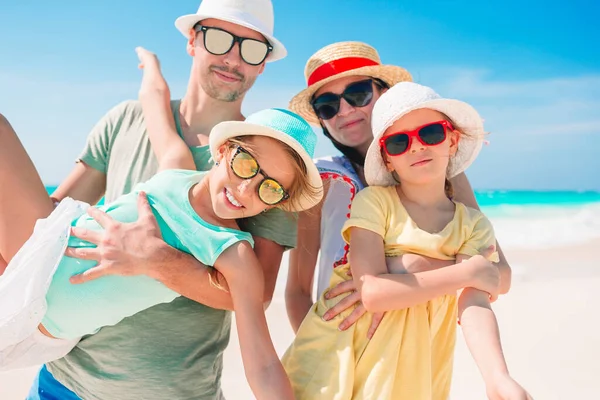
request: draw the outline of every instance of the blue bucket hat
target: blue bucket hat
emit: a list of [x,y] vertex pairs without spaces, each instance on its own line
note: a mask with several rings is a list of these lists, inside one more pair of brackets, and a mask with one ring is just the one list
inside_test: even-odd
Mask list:
[[305,164],[310,185],[317,190],[317,196],[307,196],[302,194],[291,211],[301,211],[312,208],[323,198],[323,184],[318,170],[312,159],[313,159],[317,140],[317,136],[308,123],[300,116],[288,110],[275,108],[255,112],[244,121],[226,121],[218,124],[210,131],[209,142],[211,154],[214,158],[219,147],[229,139],[239,136],[256,135],[270,137],[286,144],[300,155]]

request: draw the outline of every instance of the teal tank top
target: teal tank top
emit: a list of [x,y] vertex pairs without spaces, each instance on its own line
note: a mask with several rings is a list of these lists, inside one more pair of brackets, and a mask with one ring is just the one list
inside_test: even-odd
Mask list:
[[[64,256],[54,274],[47,296],[48,310],[41,324],[54,336],[60,338],[74,338],[97,332],[101,327],[113,325],[125,318],[157,304],[170,302],[180,295],[148,276],[109,276],[78,285],[70,284],[69,278],[94,266],[94,261],[76,259]],[[146,182],[137,185],[131,193],[121,196],[112,203],[99,208],[116,220],[125,223],[137,220],[137,197],[140,191],[146,192],[151,207],[159,225],[163,239],[171,246],[190,254],[207,266],[213,266],[220,254],[233,244],[245,240],[254,245],[252,237],[249,233],[210,224],[201,219],[194,210],[189,201],[189,194],[193,185],[201,181],[207,173],[187,170],[166,170],[160,172]],[[71,225],[94,230],[103,230],[94,220],[86,214],[74,221]],[[90,243],[71,237],[68,242],[70,247],[96,247]]]

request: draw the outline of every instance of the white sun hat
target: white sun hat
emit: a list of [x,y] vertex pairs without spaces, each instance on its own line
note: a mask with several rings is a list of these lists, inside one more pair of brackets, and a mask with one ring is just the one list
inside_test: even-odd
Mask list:
[[190,14],[179,17],[175,22],[177,29],[188,39],[190,30],[200,21],[211,18],[233,23],[253,30],[263,35],[269,42],[273,49],[267,57],[266,61],[270,62],[282,59],[287,55],[287,51],[282,43],[273,36],[274,28],[274,19],[273,8],[271,0],[203,0],[195,14]]
[[369,185],[380,186],[391,186],[399,184],[387,169],[382,156],[379,140],[388,128],[405,115],[412,111],[419,109],[431,109],[444,114],[450,119],[454,128],[463,133],[459,139],[457,152],[450,160],[448,172],[448,178],[453,177],[466,170],[469,165],[474,161],[481,149],[484,135],[483,120],[475,109],[468,104],[457,100],[443,98],[431,88],[412,82],[400,82],[388,90],[377,100],[372,113],[372,128],[374,139],[369,148],[365,160],[365,179]]

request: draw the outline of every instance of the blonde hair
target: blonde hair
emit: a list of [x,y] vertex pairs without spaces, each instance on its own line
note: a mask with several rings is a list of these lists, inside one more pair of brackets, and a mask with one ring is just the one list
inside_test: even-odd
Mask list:
[[[459,135],[459,142],[461,137],[465,137],[471,139],[475,139],[477,135],[472,135],[474,134],[469,133],[464,129],[457,125],[453,120],[443,113],[438,111],[446,121],[448,121]],[[454,189],[452,183],[446,175],[444,191],[446,195],[449,199],[453,199],[454,195]]]

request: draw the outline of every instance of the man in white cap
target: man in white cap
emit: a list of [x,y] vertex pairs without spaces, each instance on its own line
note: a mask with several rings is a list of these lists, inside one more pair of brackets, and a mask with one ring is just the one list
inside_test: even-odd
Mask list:
[[[102,240],[96,240],[98,248],[84,253],[71,250],[70,256],[99,260],[99,266],[79,283],[108,274],[145,274],[161,281],[183,296],[170,303],[156,306],[82,340],[68,356],[44,366],[34,384],[28,399],[83,399],[120,400],[183,399],[214,400],[223,398],[220,383],[224,351],[229,341],[232,303],[228,293],[211,285],[206,267],[191,257],[167,246],[163,241],[145,199],[140,199],[140,220],[132,224],[119,224],[98,213],[93,215],[108,228]],[[245,95],[269,62],[286,57],[286,49],[273,35],[273,8],[270,0],[204,0],[196,13],[178,18],[175,25],[187,39],[187,51],[193,60],[187,91],[183,99],[171,102],[177,130],[192,149],[198,170],[206,170],[212,167],[208,146],[208,135],[214,125],[225,120],[243,120],[241,106]],[[53,195],[56,202],[67,196],[95,204],[103,195],[109,202],[157,172],[157,164],[146,134],[142,110],[138,101],[127,101],[110,110],[97,124],[89,135],[87,144],[71,174]],[[265,270],[265,304],[270,303],[283,251],[296,245],[296,227],[294,219],[279,210],[273,210],[242,222],[242,227],[254,235],[256,252]],[[90,240],[87,232],[74,232],[83,239]]]

